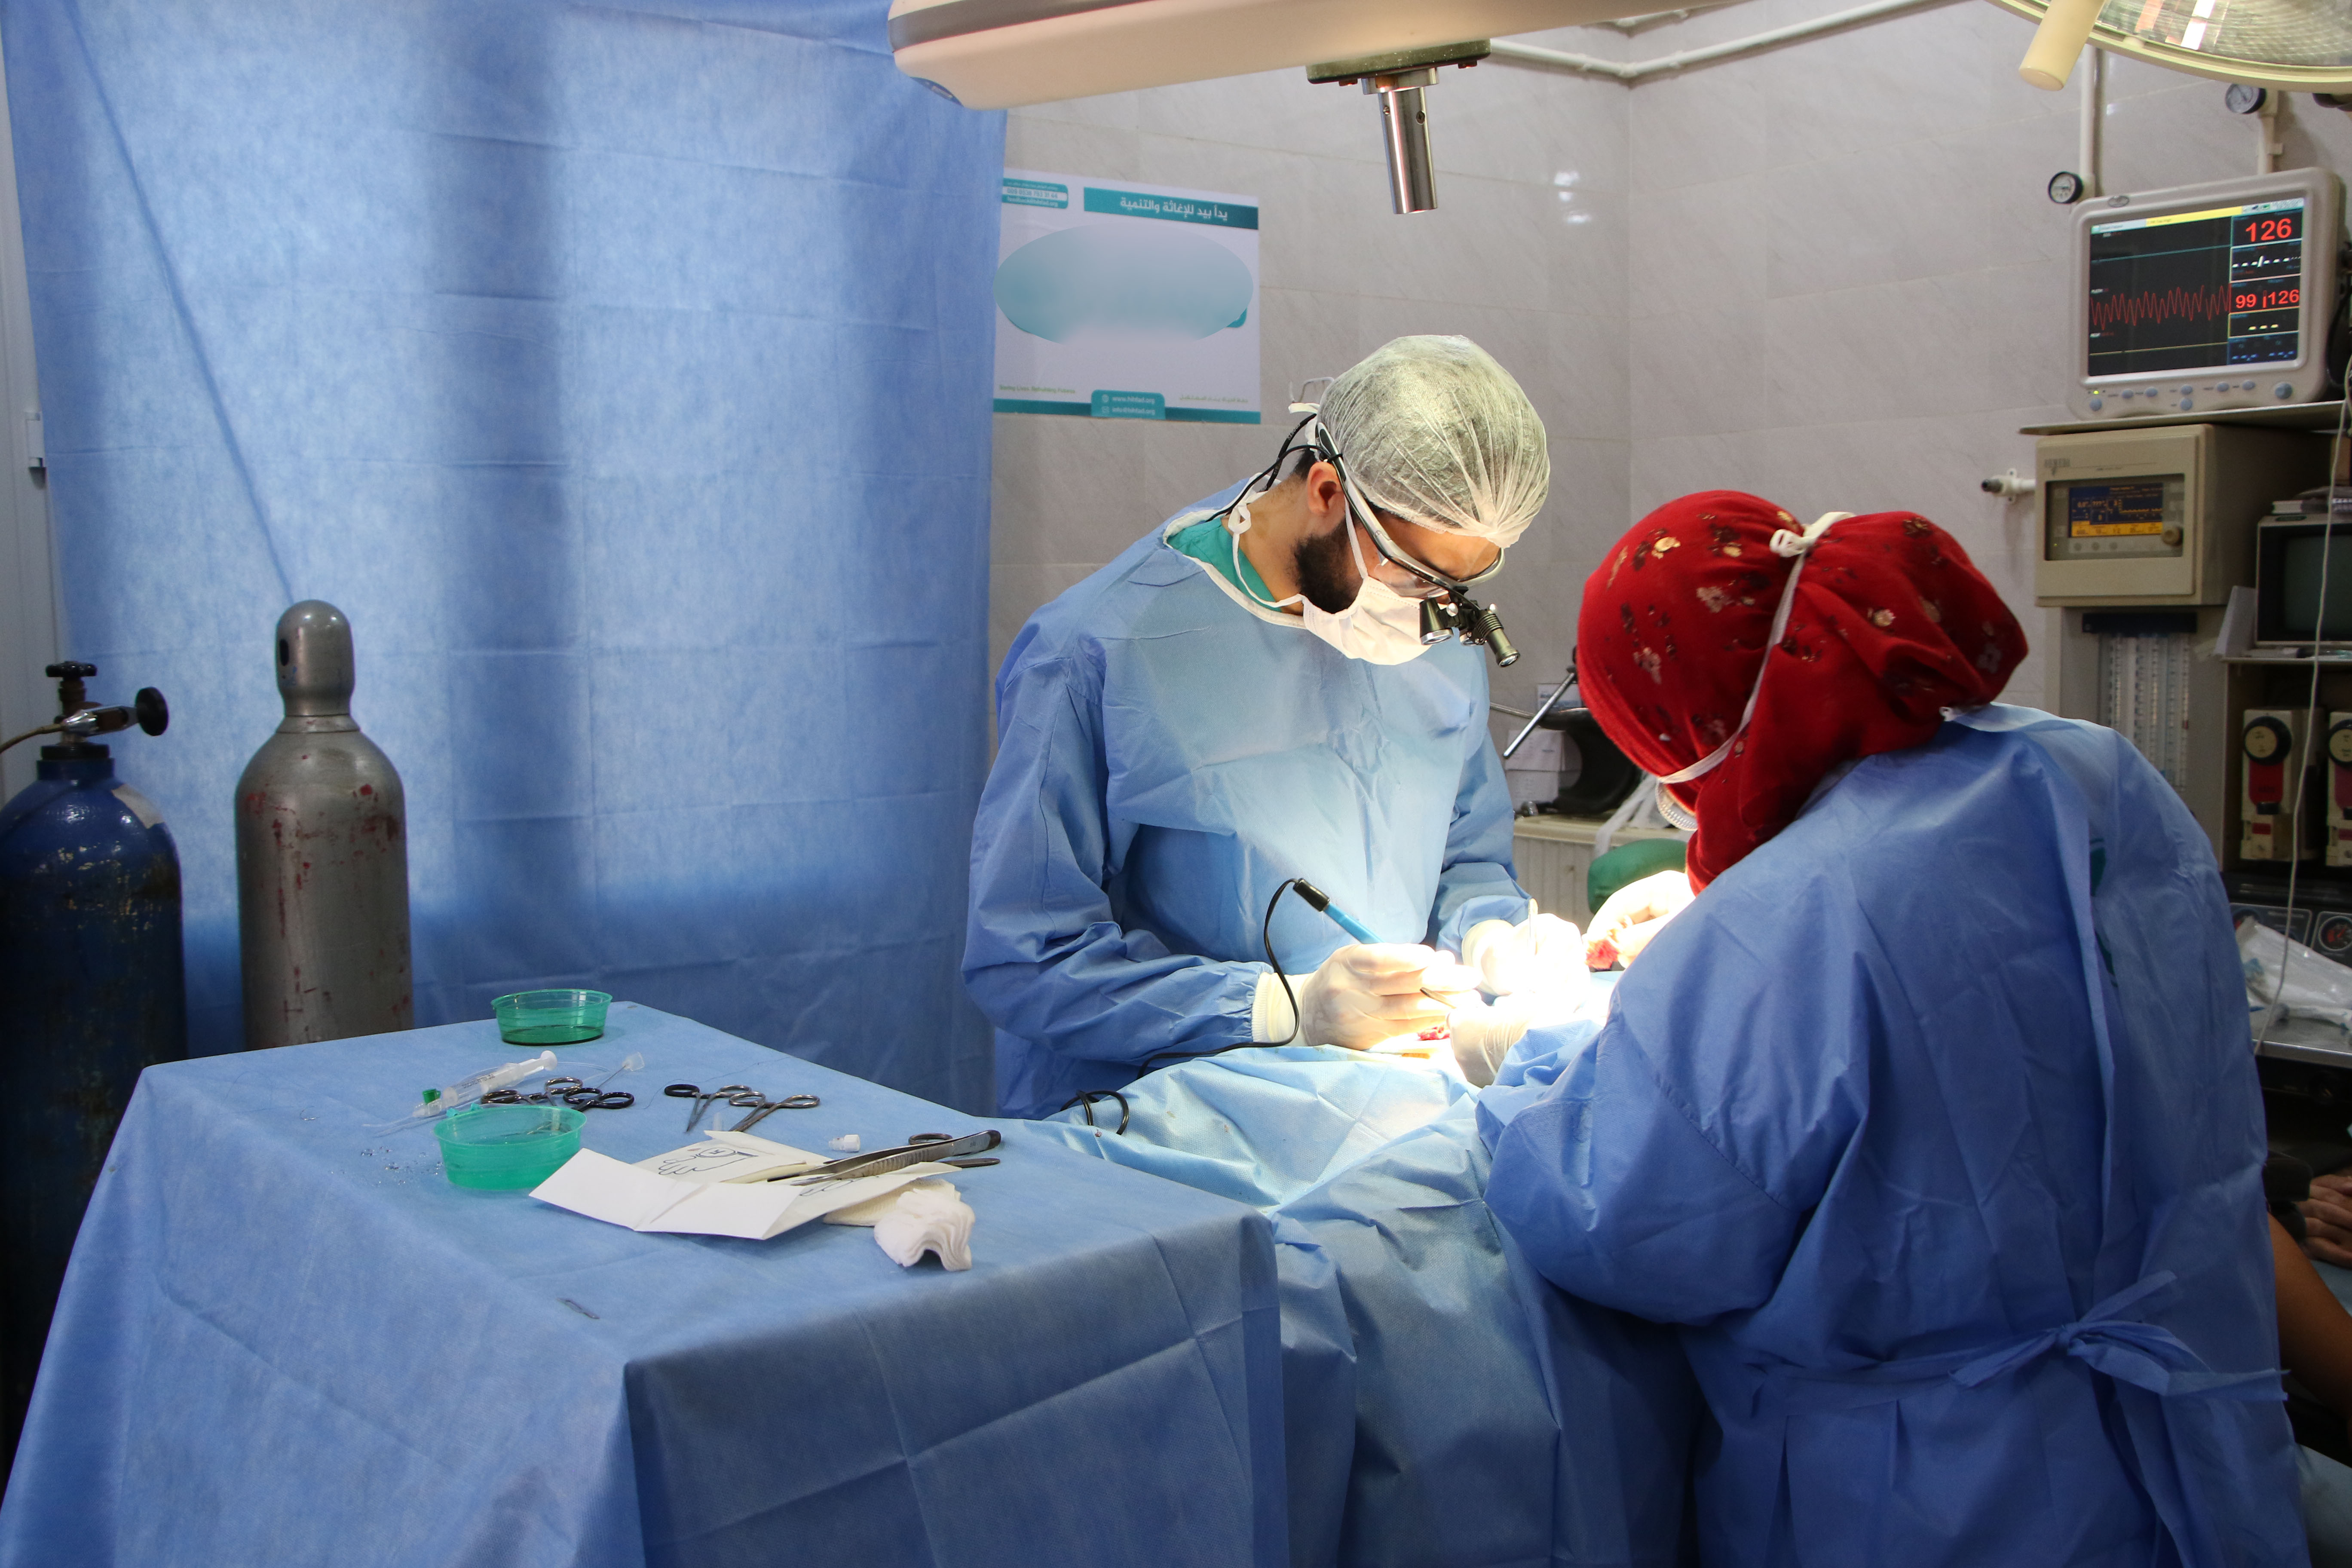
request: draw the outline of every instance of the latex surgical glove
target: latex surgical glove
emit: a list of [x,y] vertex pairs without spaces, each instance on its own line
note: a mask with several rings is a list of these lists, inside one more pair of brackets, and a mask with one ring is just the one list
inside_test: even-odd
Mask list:
[[1454,1059],[1465,1080],[1477,1089],[1491,1084],[1506,1055],[1530,1029],[1552,1026],[1575,1019],[1600,994],[1580,969],[1571,984],[1533,989],[1501,997],[1490,1005],[1473,998],[1457,1007],[1450,1017]]
[[1592,969],[1606,969],[1618,963],[1630,963],[1675,915],[1689,905],[1695,897],[1685,871],[1677,868],[1663,871],[1628,884],[1611,896],[1596,914],[1584,937],[1585,962]]
[[1454,1058],[1465,1081],[1475,1088],[1490,1086],[1505,1056],[1531,1027],[1532,1007],[1527,1000],[1507,996],[1491,1005],[1474,999],[1452,1013],[1450,1025]]
[[1462,963],[1478,972],[1483,990],[1496,995],[1581,984],[1587,970],[1583,940],[1575,925],[1556,916],[1530,910],[1529,918],[1517,924],[1497,920],[1477,922],[1465,932],[1463,942]]
[[2352,1174],[2320,1175],[2312,1181],[2310,1199],[2298,1205],[2305,1218],[2307,1237],[2306,1249],[2314,1258],[2336,1266],[2352,1268]]
[[[1364,1050],[1401,1036],[1416,1035],[1445,1022],[1447,1006],[1423,993],[1428,979],[1446,983],[1429,989],[1459,991],[1476,981],[1429,947],[1418,944],[1352,944],[1337,950],[1311,974],[1296,983],[1299,1018],[1298,1043]],[[1259,1018],[1253,1033],[1262,1040],[1284,1020]],[[1260,983],[1258,1015],[1268,1012],[1265,982],[1279,984],[1269,973]],[[1282,1007],[1278,994],[1271,1007]]]

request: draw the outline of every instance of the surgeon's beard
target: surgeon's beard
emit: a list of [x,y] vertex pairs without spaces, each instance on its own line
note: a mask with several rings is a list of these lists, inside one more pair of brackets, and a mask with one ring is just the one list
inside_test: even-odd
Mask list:
[[1294,571],[1300,593],[1320,610],[1332,615],[1343,614],[1353,606],[1361,584],[1346,542],[1349,525],[1345,521],[1326,534],[1302,539],[1294,550]]

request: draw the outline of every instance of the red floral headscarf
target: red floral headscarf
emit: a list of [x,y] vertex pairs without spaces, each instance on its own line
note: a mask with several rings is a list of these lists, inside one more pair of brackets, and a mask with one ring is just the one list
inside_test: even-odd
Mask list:
[[[1698,819],[1687,862],[1693,886],[1701,888],[1795,819],[1821,779],[1844,762],[1925,742],[1942,723],[1942,709],[1976,707],[1995,698],[2027,649],[2016,618],[1948,533],[1915,514],[1887,511],[1834,521],[1802,557],[1775,552],[1774,534],[1802,532],[1790,513],[1749,494],[1718,490],[1685,497],[1655,510],[1622,539],[1587,582],[1580,616],[1577,668],[1581,694],[1610,738],[1644,770],[1663,777],[1686,769],[1733,738],[1754,691],[1754,714],[1719,765],[1685,783],[1665,785]],[[1785,630],[1768,663],[1765,649],[1786,583],[1803,558]]]

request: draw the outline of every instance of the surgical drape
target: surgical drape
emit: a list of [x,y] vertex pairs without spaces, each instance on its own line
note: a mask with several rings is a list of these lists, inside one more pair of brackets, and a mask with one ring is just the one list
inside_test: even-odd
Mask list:
[[408,789],[419,1024],[483,1015],[493,994],[544,983],[589,983],[940,1100],[988,1103],[987,1045],[955,974],[967,835],[982,765],[991,298],[1002,117],[967,112],[895,71],[872,0],[367,3],[350,0],[6,0],[5,41],[70,654],[98,662],[104,696],[154,683],[173,700],[174,729],[122,761],[171,821],[185,860],[194,1048],[227,1049],[239,1037],[229,795],[239,765],[276,724],[269,627],[290,600],[331,599],[357,628],[357,716],[402,769]]
[[1054,1144],[1264,1208],[1274,1217],[1280,1289],[1292,1568],[1471,1565],[1483,1568],[1667,1568],[1696,1560],[1685,1518],[1686,1468],[1701,1416],[1696,1387],[1671,1331],[1580,1300],[1547,1285],[1498,1226],[1483,1201],[1489,1163],[1466,1084],[1433,1066],[1333,1048],[1254,1048],[1160,1069],[1096,1107],[1093,1128],[1076,1111],[1018,1127],[1009,1145]]

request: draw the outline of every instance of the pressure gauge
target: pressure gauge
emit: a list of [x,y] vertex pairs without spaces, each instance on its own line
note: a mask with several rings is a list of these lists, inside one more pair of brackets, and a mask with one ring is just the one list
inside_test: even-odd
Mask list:
[[2255,763],[2265,763],[2283,760],[2292,743],[2291,731],[2284,721],[2274,717],[2264,716],[2249,721],[2243,730],[2242,743],[2245,754]]
[[2327,736],[2326,748],[2328,756],[2340,766],[2352,767],[2352,721],[2344,721],[2332,727]]
[[2341,912],[2329,912],[2319,922],[2313,944],[2331,957],[2341,958],[2352,946],[2352,918]]
[[2046,187],[2048,197],[2053,203],[2063,205],[2075,204],[2085,193],[2085,183],[2083,177],[2075,173],[2063,170],[2051,177]]
[[2263,109],[2267,101],[2267,90],[2252,83],[2239,82],[2229,84],[2225,93],[2225,105],[2229,111],[2241,115],[2257,113]]

